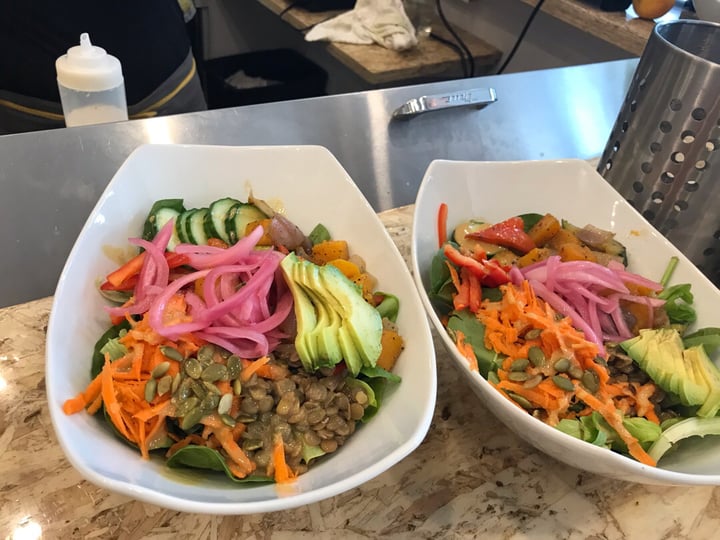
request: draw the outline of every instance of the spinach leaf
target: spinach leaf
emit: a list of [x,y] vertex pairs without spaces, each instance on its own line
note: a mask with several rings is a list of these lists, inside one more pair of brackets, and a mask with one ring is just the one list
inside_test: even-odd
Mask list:
[[499,287],[483,287],[481,292],[483,301],[486,299],[493,302],[497,302],[503,299],[503,295]]
[[396,322],[400,306],[398,297],[389,293],[381,292],[376,292],[375,294],[383,295],[383,299],[376,308],[382,317],[394,322]]
[[323,224],[319,223],[313,229],[309,234],[308,238],[313,246],[321,242],[326,241],[331,239],[331,235],[327,229]]
[[536,213],[528,213],[517,216],[522,218],[524,231],[527,232],[538,222],[542,219],[543,215]]
[[448,314],[453,308],[452,296],[456,291],[455,287],[452,281],[450,273],[446,263],[446,257],[440,249],[434,256],[431,262],[430,275],[430,288],[428,296],[435,309],[442,314]]
[[691,291],[691,285],[687,283],[683,284],[674,285],[664,289],[657,296],[666,301],[665,308],[671,323],[686,324],[693,323],[696,319],[696,313],[692,305],[694,297]]
[[477,358],[479,370],[482,375],[487,378],[489,371],[496,371],[502,362],[502,357],[494,351],[486,348],[484,343],[485,327],[477,318],[473,313],[466,309],[461,311],[454,311],[449,318],[447,327],[452,332],[461,331],[465,337],[465,341],[471,345]]
[[376,366],[371,367],[369,366],[363,366],[360,371],[360,375],[367,379],[378,378],[384,378],[393,383],[400,383],[402,378],[395,374],[380,367]]
[[193,445],[189,445],[174,453],[171,457],[166,460],[167,466],[173,468],[183,468],[183,467],[223,472],[233,481],[237,483],[266,483],[273,482],[271,478],[263,476],[251,476],[241,479],[234,476],[227,467],[225,460],[220,453],[216,450],[202,446]]
[[131,327],[127,320],[123,320],[122,322],[109,328],[98,340],[95,345],[91,366],[91,377],[95,378],[101,371],[105,361],[104,354],[102,350],[110,340],[117,339],[122,331],[126,331]]

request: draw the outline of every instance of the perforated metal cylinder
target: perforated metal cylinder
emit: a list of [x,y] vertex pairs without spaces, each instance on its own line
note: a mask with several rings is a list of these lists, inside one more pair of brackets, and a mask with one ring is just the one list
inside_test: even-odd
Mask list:
[[703,21],[680,20],[656,25],[641,58],[598,167],[600,174],[652,224],[675,245],[718,286],[720,286],[720,25]]

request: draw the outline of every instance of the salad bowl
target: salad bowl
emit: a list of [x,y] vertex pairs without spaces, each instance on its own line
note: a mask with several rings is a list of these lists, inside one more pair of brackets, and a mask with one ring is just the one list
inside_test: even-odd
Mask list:
[[[90,214],[68,258],[58,282],[47,334],[46,365],[47,392],[52,422],[62,449],[70,462],[89,482],[130,497],[179,511],[218,514],[247,514],[282,510],[309,504],[359,486],[399,462],[419,445],[429,428],[436,394],[435,358],[430,329],[409,271],[382,224],[355,184],[329,151],[321,147],[236,147],[169,145],[144,145],[133,152],[115,175]],[[160,456],[142,460],[139,452],[113,435],[101,419],[83,412],[67,416],[63,411],[63,402],[82,391],[88,383],[94,344],[109,325],[104,300],[98,292],[98,281],[118,266],[118,258],[127,257],[128,238],[140,236],[145,218],[154,201],[182,197],[189,208],[202,206],[225,196],[246,200],[251,191],[308,233],[319,222],[336,238],[347,240],[351,250],[362,257],[384,291],[392,292],[400,300],[398,327],[405,340],[405,348],[393,370],[403,380],[389,388],[376,415],[356,431],[338,451],[313,464],[308,471],[289,484],[235,484],[222,477],[168,468]]]
[[457,225],[469,219],[481,219],[489,223],[497,223],[510,217],[528,213],[551,214],[581,226],[589,224],[615,233],[615,238],[627,248],[629,270],[658,282],[672,257],[679,259],[671,283],[691,283],[698,327],[720,327],[720,291],[674,246],[657,231],[616,192],[588,163],[580,160],[509,162],[465,162],[437,160],[430,164],[420,186],[416,201],[412,242],[412,263],[415,281],[426,310],[454,364],[464,375],[469,385],[485,406],[509,428],[539,450],[565,464],[603,476],[641,483],[667,485],[698,484],[720,485],[720,436],[692,437],[682,441],[678,448],[661,459],[656,467],[643,464],[624,455],[577,439],[535,418],[513,403],[470,366],[449,335],[429,297],[431,261],[438,250],[438,211],[442,202],[447,205],[447,234]]

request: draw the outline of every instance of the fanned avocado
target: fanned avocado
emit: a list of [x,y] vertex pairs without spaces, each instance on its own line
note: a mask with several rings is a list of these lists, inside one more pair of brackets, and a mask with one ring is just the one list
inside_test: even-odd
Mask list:
[[[684,405],[692,406],[705,404],[715,387],[710,384],[706,375],[707,367],[698,361],[699,356],[696,351],[689,353],[684,349],[681,336],[675,329],[670,328],[652,329],[641,330],[639,336],[620,344],[630,357],[652,378],[654,382],[664,390],[678,396]],[[720,374],[718,374],[717,393],[720,402]]]
[[720,409],[720,372],[710,359],[702,345],[697,345],[683,351],[687,362],[692,362],[696,369],[702,376],[709,389],[708,395],[701,408],[697,411],[697,415],[701,417],[714,417]]
[[378,311],[363,298],[361,289],[347,278],[333,265],[318,266],[291,253],[283,259],[281,266],[296,302],[295,312],[298,320],[298,330],[296,338],[296,347],[304,366],[311,371],[323,366],[334,365],[344,360],[350,372],[356,376],[363,366],[375,366],[381,350],[382,319]]
[[307,340],[316,343],[318,353],[316,357],[320,362],[317,367],[324,365],[332,366],[342,361],[343,356],[337,333],[341,324],[340,316],[336,311],[326,306],[321,297],[317,294],[315,286],[309,286],[304,284],[317,284],[320,280],[318,273],[319,268],[315,265],[295,265],[293,269],[293,279],[301,285],[312,302],[318,315],[316,326],[307,336]]

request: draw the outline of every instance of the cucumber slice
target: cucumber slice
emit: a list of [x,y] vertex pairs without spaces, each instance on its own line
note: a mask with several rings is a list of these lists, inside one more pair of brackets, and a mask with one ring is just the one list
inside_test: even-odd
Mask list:
[[261,210],[254,205],[249,203],[238,203],[230,208],[225,221],[225,228],[229,239],[229,243],[234,244],[241,238],[245,236],[246,227],[251,222],[268,218]]
[[192,243],[190,237],[188,223],[192,216],[198,209],[190,209],[180,214],[176,222],[176,231],[180,242],[185,243]]
[[194,211],[188,218],[185,224],[190,242],[197,245],[207,245],[208,237],[205,228],[206,218],[209,213],[209,208],[201,208]]
[[174,219],[175,223],[171,237],[168,243],[167,250],[170,251],[174,251],[175,247],[181,242],[177,233],[177,223],[181,212],[178,211],[172,208],[166,207],[158,210],[155,214],[154,225],[156,230],[153,236],[159,232],[166,224]]
[[225,224],[226,218],[230,209],[235,205],[240,204],[240,201],[232,198],[224,198],[214,201],[209,207],[209,221],[206,225],[206,233],[208,237],[212,237],[219,238],[226,242],[230,242],[226,231]]
[[146,240],[152,240],[161,227],[156,226],[156,216],[159,211],[166,208],[171,209],[179,213],[185,212],[185,208],[183,203],[183,199],[162,199],[155,202],[151,208],[144,224],[142,237]]

